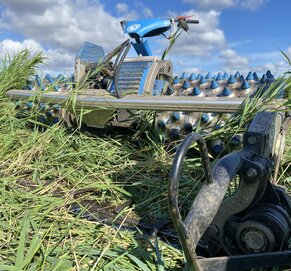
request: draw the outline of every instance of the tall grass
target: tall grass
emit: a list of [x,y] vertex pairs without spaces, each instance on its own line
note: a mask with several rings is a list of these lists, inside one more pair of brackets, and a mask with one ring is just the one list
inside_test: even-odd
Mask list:
[[[17,118],[17,111],[14,104],[2,96],[6,90],[21,87],[29,76],[35,73],[35,68],[44,61],[40,53],[31,57],[29,51],[24,51],[13,57],[4,59],[0,72],[0,196],[0,270],[77,270],[179,270],[183,268],[183,255],[181,250],[174,247],[166,240],[159,240],[156,235],[144,230],[161,221],[169,221],[167,202],[167,189],[169,172],[174,154],[152,138],[149,133],[144,139],[139,133],[132,140],[120,136],[113,138],[102,138],[76,130],[70,133],[60,125],[49,126],[40,130],[39,116],[41,112],[36,107],[22,118]],[[186,161],[181,183],[182,212],[186,212],[195,196],[195,191],[203,174],[199,158],[191,158]],[[217,135],[244,130],[244,123],[238,116],[222,130],[217,131]],[[290,147],[285,157],[284,164],[281,169],[282,181],[291,189],[288,179],[290,160]],[[250,119],[256,111],[254,104],[247,104],[242,110],[245,119]]]

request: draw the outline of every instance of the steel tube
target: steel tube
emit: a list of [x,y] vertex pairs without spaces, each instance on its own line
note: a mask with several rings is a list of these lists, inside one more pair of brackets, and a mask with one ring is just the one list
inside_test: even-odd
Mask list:
[[[135,95],[127,96],[119,99],[115,97],[109,96],[78,95],[76,98],[76,107],[79,108],[83,107],[93,109],[103,108],[112,109],[126,109],[145,110],[168,111],[204,112],[223,113],[231,113],[236,111],[242,103],[244,99],[243,98],[225,99],[214,97],[195,97],[191,96],[186,97],[170,96],[148,96],[144,97]],[[70,93],[60,92],[38,93],[26,90],[11,90],[6,93],[6,96],[14,100],[25,99],[31,97],[38,97],[42,102],[62,104],[66,103],[73,95]]]

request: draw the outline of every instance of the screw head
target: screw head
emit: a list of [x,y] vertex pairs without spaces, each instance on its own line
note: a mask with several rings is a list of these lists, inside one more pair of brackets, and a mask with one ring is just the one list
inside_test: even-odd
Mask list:
[[252,145],[256,143],[257,141],[256,137],[252,136],[250,136],[247,140],[248,143]]
[[215,225],[209,225],[209,226],[206,231],[206,234],[210,237],[214,237],[218,235],[219,231],[218,227]]
[[247,171],[247,177],[252,178],[257,176],[258,174],[257,170],[254,168],[249,168]]

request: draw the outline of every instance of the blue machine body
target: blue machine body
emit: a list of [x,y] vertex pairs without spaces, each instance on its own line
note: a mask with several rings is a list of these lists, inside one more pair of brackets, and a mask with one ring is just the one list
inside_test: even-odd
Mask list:
[[146,20],[126,21],[123,23],[123,27],[124,33],[129,35],[131,38],[135,38],[151,37],[160,35],[167,31],[171,28],[171,21],[168,19],[144,19]]
[[130,37],[135,39],[136,43],[131,42],[133,46],[138,55],[145,56],[151,56],[152,54],[151,50],[147,42],[147,41],[140,40],[145,37],[152,37],[161,35],[165,32],[169,30],[171,27],[171,21],[168,19],[144,19],[146,20],[124,21],[123,20],[122,25],[124,33],[129,35]]

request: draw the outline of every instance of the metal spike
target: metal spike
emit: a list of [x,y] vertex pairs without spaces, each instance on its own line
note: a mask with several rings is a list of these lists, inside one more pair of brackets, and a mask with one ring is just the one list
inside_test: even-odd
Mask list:
[[183,83],[182,88],[185,89],[186,89],[190,87],[190,83],[189,82],[185,80]]
[[250,71],[247,76],[246,79],[247,80],[254,80],[254,77],[252,72]]
[[197,96],[200,95],[201,91],[196,85],[195,87],[194,87],[192,92],[193,96]]
[[237,82],[236,78],[232,75],[229,77],[229,79],[227,83],[229,84],[233,84]]
[[221,92],[222,96],[230,96],[232,94],[232,90],[228,89],[230,88],[225,87],[222,92],[222,94]]
[[240,77],[240,75],[239,71],[237,71],[234,76],[238,81]]
[[188,132],[192,132],[193,131],[193,127],[191,123],[186,123],[184,126],[185,131]]
[[179,80],[178,76],[175,76],[175,77],[173,81],[174,84],[176,84],[180,83],[180,78]]
[[249,85],[248,81],[244,80],[241,86],[241,88],[245,90],[250,88],[250,83]]
[[212,72],[208,72],[205,78],[208,79],[212,79],[213,77],[211,73]]
[[223,77],[221,73],[219,72],[216,77],[216,80],[219,81],[223,79]]
[[193,73],[192,72],[189,78],[190,81],[194,81],[196,78],[195,74]]
[[187,77],[185,72],[183,72],[180,78],[181,79],[186,79]]
[[201,77],[199,81],[199,84],[203,84],[207,83],[207,81],[203,75],[201,75]]
[[226,71],[223,75],[223,79],[226,80],[230,79],[229,78],[229,76],[227,72]]
[[170,130],[170,137],[175,138],[179,136],[180,132],[181,131],[177,128],[174,128]]
[[253,73],[254,80],[259,80],[258,76],[256,72]]
[[209,118],[210,119],[208,114],[204,113],[201,115],[201,122],[205,124],[205,123],[209,122]]
[[211,147],[212,151],[217,154],[223,151],[224,148],[223,143],[221,140],[216,140],[218,141],[215,141],[213,145]]
[[173,112],[172,117],[173,120],[175,121],[179,120],[181,116],[180,113],[181,112]]
[[42,86],[41,85],[41,79],[37,73],[35,76],[35,79],[38,87]]
[[164,130],[166,127],[166,121],[164,120],[159,120],[157,123],[158,128],[162,130]]
[[210,87],[210,89],[214,89],[218,88],[219,85],[218,84],[216,81],[217,80],[212,80]]
[[54,91],[59,91],[60,89],[61,88],[57,85],[54,86]]
[[266,72],[266,76],[269,78],[274,78],[273,74],[269,71],[271,70],[269,70]]
[[262,79],[261,77],[260,83],[262,84],[266,83],[267,78],[266,74],[263,74]]

